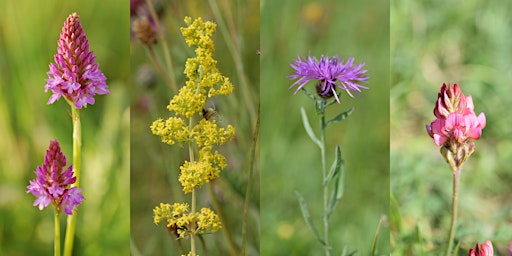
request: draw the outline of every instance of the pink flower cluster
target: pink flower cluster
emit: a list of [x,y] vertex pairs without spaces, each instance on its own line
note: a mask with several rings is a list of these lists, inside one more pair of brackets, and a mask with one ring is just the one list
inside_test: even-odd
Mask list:
[[447,143],[453,143],[455,142],[461,144],[473,140],[477,140],[481,137],[482,131],[486,124],[486,121],[484,113],[480,113],[477,117],[474,111],[474,107],[471,95],[464,96],[459,86],[455,84],[452,86],[443,84],[438,95],[438,99],[434,111],[436,118],[431,124],[426,126],[428,134],[433,138],[436,145],[441,146]]
[[494,255],[493,251],[493,247],[491,241],[487,240],[485,243],[481,244],[480,249],[477,241],[475,248],[476,249],[471,248],[469,252],[468,256],[492,256]]

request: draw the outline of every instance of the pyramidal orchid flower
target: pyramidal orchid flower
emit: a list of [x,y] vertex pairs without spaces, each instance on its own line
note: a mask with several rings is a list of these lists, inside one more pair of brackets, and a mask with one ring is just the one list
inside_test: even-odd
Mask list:
[[307,58],[300,56],[290,66],[295,69],[295,73],[287,78],[294,80],[297,79],[289,88],[290,89],[295,86],[297,87],[294,93],[295,94],[311,80],[316,80],[317,82],[316,86],[317,94],[323,98],[330,98],[334,96],[337,102],[340,103],[336,89],[338,88],[346,91],[349,96],[353,97],[352,92],[360,96],[361,89],[368,89],[368,87],[358,84],[361,82],[366,82],[369,78],[365,74],[368,70],[363,70],[364,64],[354,65],[354,58],[349,58],[344,65],[343,61],[337,55],[331,58],[327,55],[322,55],[319,61],[316,57],[307,56],[309,57]]
[[54,57],[55,63],[50,63],[49,68],[47,83],[45,87],[45,92],[51,91],[52,94],[47,103],[51,104],[62,97],[79,109],[95,102],[94,96],[97,94],[109,94],[106,78],[99,68],[99,64],[95,63],[95,57],[89,49],[89,44],[84,31],[79,21],[79,17],[76,13],[72,13],[65,21],[58,42],[57,54]]
[[482,130],[486,125],[486,121],[484,113],[480,113],[477,117],[474,111],[474,107],[471,95],[464,96],[459,86],[455,84],[452,86],[444,84],[440,90],[434,111],[436,118],[431,124],[426,126],[427,132],[433,139],[436,145],[442,147],[441,152],[453,168],[460,168],[467,158],[471,155],[474,150],[474,141],[479,139],[482,134]]
[[471,248],[469,252],[468,256],[493,256],[493,248],[492,244],[490,240],[487,240],[486,242],[480,245],[480,249],[477,241],[475,248],[476,249]]
[[36,179],[30,181],[30,183],[27,187],[27,193],[31,193],[37,197],[33,205],[38,207],[41,211],[43,209],[51,203],[57,210],[59,212],[63,210],[66,214],[71,215],[74,208],[82,203],[84,197],[81,193],[82,189],[75,187],[69,187],[75,182],[76,178],[72,170],[72,164],[66,169],[66,158],[61,151],[58,141],[55,140],[50,142],[50,146],[46,152],[43,165],[37,167],[35,172],[36,176]]

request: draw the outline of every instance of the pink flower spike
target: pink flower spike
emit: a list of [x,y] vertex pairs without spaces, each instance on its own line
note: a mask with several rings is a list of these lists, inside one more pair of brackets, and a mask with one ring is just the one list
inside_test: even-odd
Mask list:
[[484,243],[482,243],[480,248],[479,250],[478,241],[476,244],[475,249],[471,248],[469,252],[468,256],[493,256],[493,248],[492,244],[490,240],[488,240]]

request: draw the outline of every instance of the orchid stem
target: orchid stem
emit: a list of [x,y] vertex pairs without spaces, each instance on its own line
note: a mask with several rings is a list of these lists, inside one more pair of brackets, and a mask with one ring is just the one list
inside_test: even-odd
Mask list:
[[445,252],[445,256],[449,256],[453,245],[453,241],[455,233],[455,229],[457,214],[458,195],[460,176],[460,168],[456,168],[453,172],[453,189],[452,206],[452,210],[450,227],[448,239],[447,243],[447,247]]
[[[73,171],[76,178],[75,183],[71,186],[75,187],[79,187],[80,177],[80,168],[81,146],[81,125],[80,120],[79,111],[74,104],[70,103],[72,112],[73,130]],[[73,251],[74,236],[76,223],[77,212],[73,211],[72,215],[68,216],[67,221],[67,225],[65,237],[64,250],[64,256],[71,256]]]
[[54,254],[55,256],[59,256],[61,255],[60,236],[60,228],[59,213],[57,208],[55,208],[54,221],[55,234],[54,243]]

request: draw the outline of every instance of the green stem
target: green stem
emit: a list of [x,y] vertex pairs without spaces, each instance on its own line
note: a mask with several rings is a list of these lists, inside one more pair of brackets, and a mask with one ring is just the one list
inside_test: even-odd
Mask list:
[[[73,130],[73,170],[76,180],[73,186],[75,187],[79,187],[80,179],[80,168],[81,146],[81,126],[79,113],[79,109],[76,108],[73,103],[70,103],[72,112]],[[72,215],[68,216],[67,221],[67,226],[65,238],[64,249],[64,256],[71,256],[73,249],[74,237],[76,222],[77,212],[73,211]]]
[[258,140],[259,134],[260,119],[259,116],[260,109],[258,106],[258,113],[256,125],[253,136],[249,166],[249,171],[246,192],[243,212],[242,233],[242,244],[241,255],[244,256],[246,255],[246,241],[247,219],[248,211],[250,199],[252,183],[252,178],[253,174],[255,157],[256,153],[256,148]]
[[[320,104],[321,118],[320,117],[321,135],[321,148],[322,170],[322,182],[326,179],[327,174],[326,167],[326,147],[325,130],[326,126],[325,115],[325,100],[321,99],[317,104]],[[324,238],[325,246],[324,244],[325,255],[330,256],[329,234],[328,235],[329,230],[328,215],[328,184],[323,185],[323,201],[324,213],[323,217],[324,231]]]
[[170,87],[173,92],[174,93],[178,91],[176,84],[173,82],[169,76],[164,70],[162,66],[158,60],[152,46],[148,46],[148,48],[150,55],[158,70],[164,78],[166,82]]
[[453,172],[453,189],[452,206],[452,210],[450,227],[448,240],[447,243],[447,247],[445,252],[445,256],[449,256],[451,252],[451,249],[453,245],[453,241],[455,233],[456,220],[457,216],[458,192],[459,188],[460,172],[460,168],[456,168]]
[[55,232],[54,245],[54,254],[55,256],[59,256],[61,255],[60,238],[60,228],[59,213],[56,207],[55,206],[54,223]]
[[[191,215],[193,215],[196,211],[196,190],[195,187],[192,191],[191,202]],[[190,238],[191,244],[191,251],[195,256],[196,251],[195,246],[195,236],[194,232],[191,232]],[[192,142],[189,142],[189,156],[190,162],[194,162],[194,153],[193,149]],[[189,130],[192,130],[193,124],[193,117],[189,118]],[[195,222],[190,223],[190,229],[188,230],[195,231]]]

